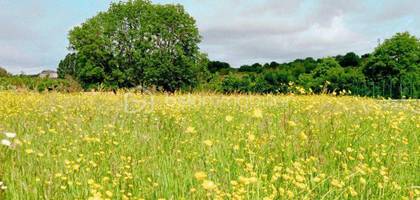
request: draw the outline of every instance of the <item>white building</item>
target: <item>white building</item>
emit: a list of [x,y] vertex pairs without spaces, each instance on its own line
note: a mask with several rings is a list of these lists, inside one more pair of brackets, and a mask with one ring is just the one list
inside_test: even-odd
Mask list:
[[39,75],[40,78],[50,78],[54,79],[58,78],[58,73],[56,71],[50,70],[46,70],[42,71]]

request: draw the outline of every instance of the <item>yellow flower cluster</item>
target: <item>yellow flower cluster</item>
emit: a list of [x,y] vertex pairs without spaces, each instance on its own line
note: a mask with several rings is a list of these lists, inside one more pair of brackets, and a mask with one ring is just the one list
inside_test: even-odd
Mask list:
[[152,95],[132,94],[127,96],[123,94],[93,93],[62,94],[54,93],[0,92],[0,199],[124,199],[128,200],[151,199],[265,199],[420,199],[419,177],[420,149],[419,139],[420,128],[419,101],[409,100],[401,102],[342,96],[315,96],[301,88],[295,87],[298,92],[306,95],[255,95],[175,94],[171,95],[159,94]]

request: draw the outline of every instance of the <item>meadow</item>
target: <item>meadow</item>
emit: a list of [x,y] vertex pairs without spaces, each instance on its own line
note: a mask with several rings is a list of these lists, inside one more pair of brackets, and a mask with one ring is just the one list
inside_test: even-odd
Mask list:
[[23,92],[0,92],[0,199],[212,199],[408,199],[420,199],[420,102],[415,100],[399,101],[378,100],[358,97],[319,95],[298,96],[290,95],[230,95],[200,94],[154,95],[91,93],[77,93],[71,94]]

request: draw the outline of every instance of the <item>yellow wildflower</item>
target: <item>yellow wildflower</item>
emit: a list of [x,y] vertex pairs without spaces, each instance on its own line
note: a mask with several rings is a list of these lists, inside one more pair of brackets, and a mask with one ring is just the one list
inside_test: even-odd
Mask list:
[[335,186],[333,187],[341,188],[345,185],[344,184],[343,182],[336,179],[332,179],[331,181],[331,185]]
[[207,176],[205,172],[199,171],[201,172],[196,172],[195,175],[194,175],[197,180],[204,180]]
[[259,109],[255,109],[253,113],[253,116],[256,118],[263,118],[263,114],[261,110]]
[[25,151],[27,154],[31,154],[34,153],[34,150],[30,149],[26,149]]
[[105,193],[108,197],[112,197],[113,195],[114,194],[110,191],[106,191]]
[[217,186],[214,182],[207,180],[206,180],[202,183],[202,187],[207,190],[211,191],[217,188]]
[[300,132],[299,135],[299,139],[303,141],[305,141],[309,138],[308,137],[304,132]]
[[185,132],[191,134],[196,133],[196,131],[194,127],[188,127]]
[[210,147],[213,145],[213,142],[210,140],[206,140],[202,142],[207,146]]
[[229,115],[225,117],[225,119],[227,122],[231,122],[233,119],[233,117]]

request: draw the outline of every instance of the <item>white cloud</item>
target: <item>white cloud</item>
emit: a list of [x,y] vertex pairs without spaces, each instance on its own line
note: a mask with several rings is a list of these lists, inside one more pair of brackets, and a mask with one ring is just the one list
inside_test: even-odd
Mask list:
[[[345,8],[342,7],[344,1],[339,1],[323,2],[329,4],[316,4],[314,8],[309,11],[305,10],[307,5],[303,5],[302,1],[286,1],[286,5],[282,6],[276,1],[266,1],[253,9],[248,8],[246,13],[256,13],[260,12],[262,7],[266,9],[260,16],[256,15],[238,14],[239,13],[244,13],[241,6],[237,7],[229,13],[217,13],[220,19],[208,23],[200,29],[204,40],[202,46],[204,50],[208,52],[211,58],[228,61],[237,66],[251,62],[288,61],[296,58],[313,57],[319,57],[344,52],[351,49],[351,47],[361,39],[361,35],[355,32],[349,27],[344,18],[346,12],[350,12],[358,9],[358,7],[349,5]],[[284,11],[278,7],[285,8],[289,11],[289,15],[284,15]]]

